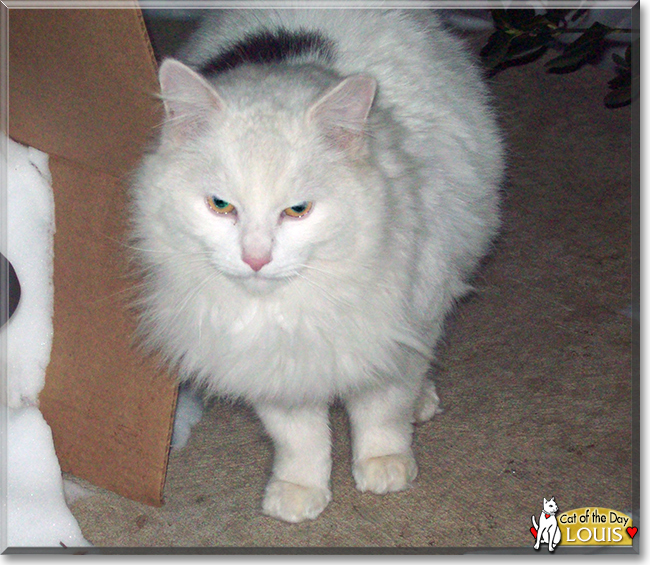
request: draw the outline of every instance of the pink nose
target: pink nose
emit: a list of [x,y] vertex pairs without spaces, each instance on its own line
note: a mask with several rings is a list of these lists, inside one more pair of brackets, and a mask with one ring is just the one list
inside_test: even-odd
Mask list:
[[272,258],[270,254],[269,255],[259,256],[253,256],[243,255],[242,260],[246,263],[256,272],[260,271],[266,264],[270,263]]

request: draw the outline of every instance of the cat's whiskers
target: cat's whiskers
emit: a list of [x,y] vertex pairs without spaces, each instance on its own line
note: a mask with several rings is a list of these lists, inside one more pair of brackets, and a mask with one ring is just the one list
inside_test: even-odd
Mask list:
[[186,295],[183,300],[175,309],[175,314],[168,324],[170,327],[178,318],[184,311],[187,305],[199,295],[205,288],[208,284],[216,280],[222,276],[221,272],[217,270],[214,270],[206,276],[202,282],[194,287],[191,292]]
[[[192,252],[188,252],[161,250],[157,252],[163,254],[167,254],[167,257],[156,257],[155,262],[147,258],[140,258],[138,268],[140,271],[149,272],[156,269],[159,266],[174,261],[178,263],[182,263],[188,265],[212,263],[206,260],[213,256],[213,251]],[[143,250],[144,253],[151,253],[147,250]]]
[[[178,253],[174,253],[174,255],[166,258],[166,259],[148,267],[143,265],[139,265],[139,270],[143,275],[144,279],[137,283],[131,282],[128,287],[91,301],[87,304],[94,305],[104,302],[112,298],[122,295],[131,295],[128,301],[137,301],[138,295],[140,290],[148,288],[151,285],[147,278],[155,276],[155,272],[158,266],[166,262],[178,259],[178,257],[183,257],[188,265],[205,263],[203,257],[199,257],[187,262],[186,254]],[[133,278],[140,278],[140,275],[134,275]]]
[[[188,253],[176,252],[165,260],[165,262],[174,260],[187,266],[200,265],[208,265],[212,266],[213,262],[209,260],[213,255],[213,252],[209,251],[204,252],[196,252]],[[158,261],[159,265],[164,261]]]
[[322,292],[326,299],[336,306],[343,306],[347,308],[357,308],[354,304],[348,300],[346,300],[339,296],[336,296],[329,292],[322,286],[317,283],[304,274],[297,272],[296,275],[315,288],[316,288]]
[[90,301],[85,304],[88,305],[97,305],[114,298],[123,295],[127,295],[126,302],[130,302],[136,295],[138,289],[144,287],[146,283],[140,283],[138,284],[132,284],[125,288],[120,290]]
[[[212,256],[214,252],[212,250],[198,251],[177,251],[165,249],[151,249],[120,240],[105,234],[99,234],[104,238],[116,244],[122,248],[128,250],[133,251],[147,255],[157,255],[155,266],[172,260],[181,258],[185,259],[189,256],[197,259],[196,262],[201,262],[202,258]],[[140,269],[145,270],[150,270],[146,267],[142,268],[142,259],[147,261],[146,257],[130,257],[130,261],[138,261]],[[161,260],[157,257],[167,255],[167,257]]]
[[98,235],[124,249],[125,249],[143,252],[146,253],[167,253],[167,250],[162,250],[148,249],[141,247],[135,245],[127,241],[122,240],[108,235],[107,234],[99,233]]
[[[178,259],[180,257],[187,258],[188,252],[178,252],[166,250],[156,250],[139,247],[103,233],[99,232],[99,236],[115,244],[124,249],[150,254],[167,254],[168,257],[161,259],[157,259],[155,265],[148,266],[140,262],[135,270],[145,275],[145,276],[153,270],[159,265]],[[144,281],[137,283],[130,282],[128,287],[114,292],[96,299],[88,301],[86,305],[97,305],[116,297],[127,295],[126,303],[137,298],[137,291],[147,287],[148,283]],[[204,255],[209,256],[212,252],[207,251],[203,252],[189,253],[197,257],[194,262],[198,263],[202,262]],[[125,266],[124,279],[137,279],[139,275],[131,275]]]
[[[343,282],[344,278],[337,273],[311,265],[305,264],[298,264],[297,266],[303,269],[310,270],[323,274],[330,277],[335,281],[339,282]],[[354,282],[358,285],[360,283],[369,288],[374,288],[379,287],[390,290],[401,290],[398,286],[389,284],[379,281],[374,280],[372,281],[359,281],[357,278]],[[361,266],[364,267],[371,268],[371,266]]]

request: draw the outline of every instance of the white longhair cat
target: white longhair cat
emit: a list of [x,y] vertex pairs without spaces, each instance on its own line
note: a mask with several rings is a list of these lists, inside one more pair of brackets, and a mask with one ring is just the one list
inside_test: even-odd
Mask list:
[[503,174],[502,144],[481,78],[462,44],[448,33],[430,10],[239,10],[211,14],[181,54],[184,64],[172,58],[162,62],[159,75],[166,116],[157,150],[146,157],[135,180],[133,195],[134,249],[144,277],[139,328],[147,348],[160,351],[182,379],[204,387],[210,393],[246,399],[259,415],[276,448],[273,469],[263,500],[264,513],[293,523],[318,517],[330,500],[330,435],[327,406],[337,397],[345,403],[350,418],[353,447],[353,473],[358,490],[383,493],[405,489],[418,473],[411,446],[414,421],[432,417],[439,403],[433,384],[426,377],[445,317],[469,287],[467,280],[488,248],[498,226],[498,190]]

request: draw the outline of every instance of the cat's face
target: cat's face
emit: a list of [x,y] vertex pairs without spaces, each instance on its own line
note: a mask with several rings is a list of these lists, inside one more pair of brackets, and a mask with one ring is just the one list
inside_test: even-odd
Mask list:
[[176,204],[172,214],[181,217],[190,238],[184,242],[197,253],[202,253],[219,272],[236,279],[251,290],[265,290],[282,280],[299,274],[315,256],[337,257],[336,243],[348,229],[352,214],[346,218],[336,209],[340,187],[327,185],[328,175],[323,175],[317,162],[308,163],[309,151],[294,145],[279,132],[264,139],[237,139],[229,125],[215,131],[209,160],[191,158],[181,164],[185,171],[182,176],[189,180],[176,190]]
[[[221,99],[211,87],[184,68],[171,68],[172,78],[161,78],[163,92],[180,88],[171,80],[180,81],[184,96],[189,90],[192,109],[168,104],[168,128],[163,145],[172,162],[151,197],[159,219],[167,225],[163,231],[178,252],[184,251],[209,264],[219,273],[236,280],[253,292],[265,292],[290,277],[306,276],[317,260],[338,260],[360,225],[355,220],[361,213],[372,218],[371,206],[362,181],[345,164],[345,147],[332,147],[332,143],[351,143],[350,131],[343,132],[345,139],[324,140],[322,115],[333,110],[315,105],[294,111],[253,107],[233,108]],[[175,120],[186,118],[191,110],[196,115],[184,126]],[[372,96],[366,96],[366,104],[372,103]]]
[[558,509],[558,507],[556,503],[553,498],[547,501],[544,497],[544,509],[546,513],[552,514],[556,513]]

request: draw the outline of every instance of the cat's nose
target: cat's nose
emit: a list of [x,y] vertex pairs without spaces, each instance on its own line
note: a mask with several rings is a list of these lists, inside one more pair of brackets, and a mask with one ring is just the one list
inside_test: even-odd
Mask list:
[[241,259],[252,268],[256,272],[260,271],[262,268],[272,260],[271,253],[265,255],[259,256],[243,254]]

